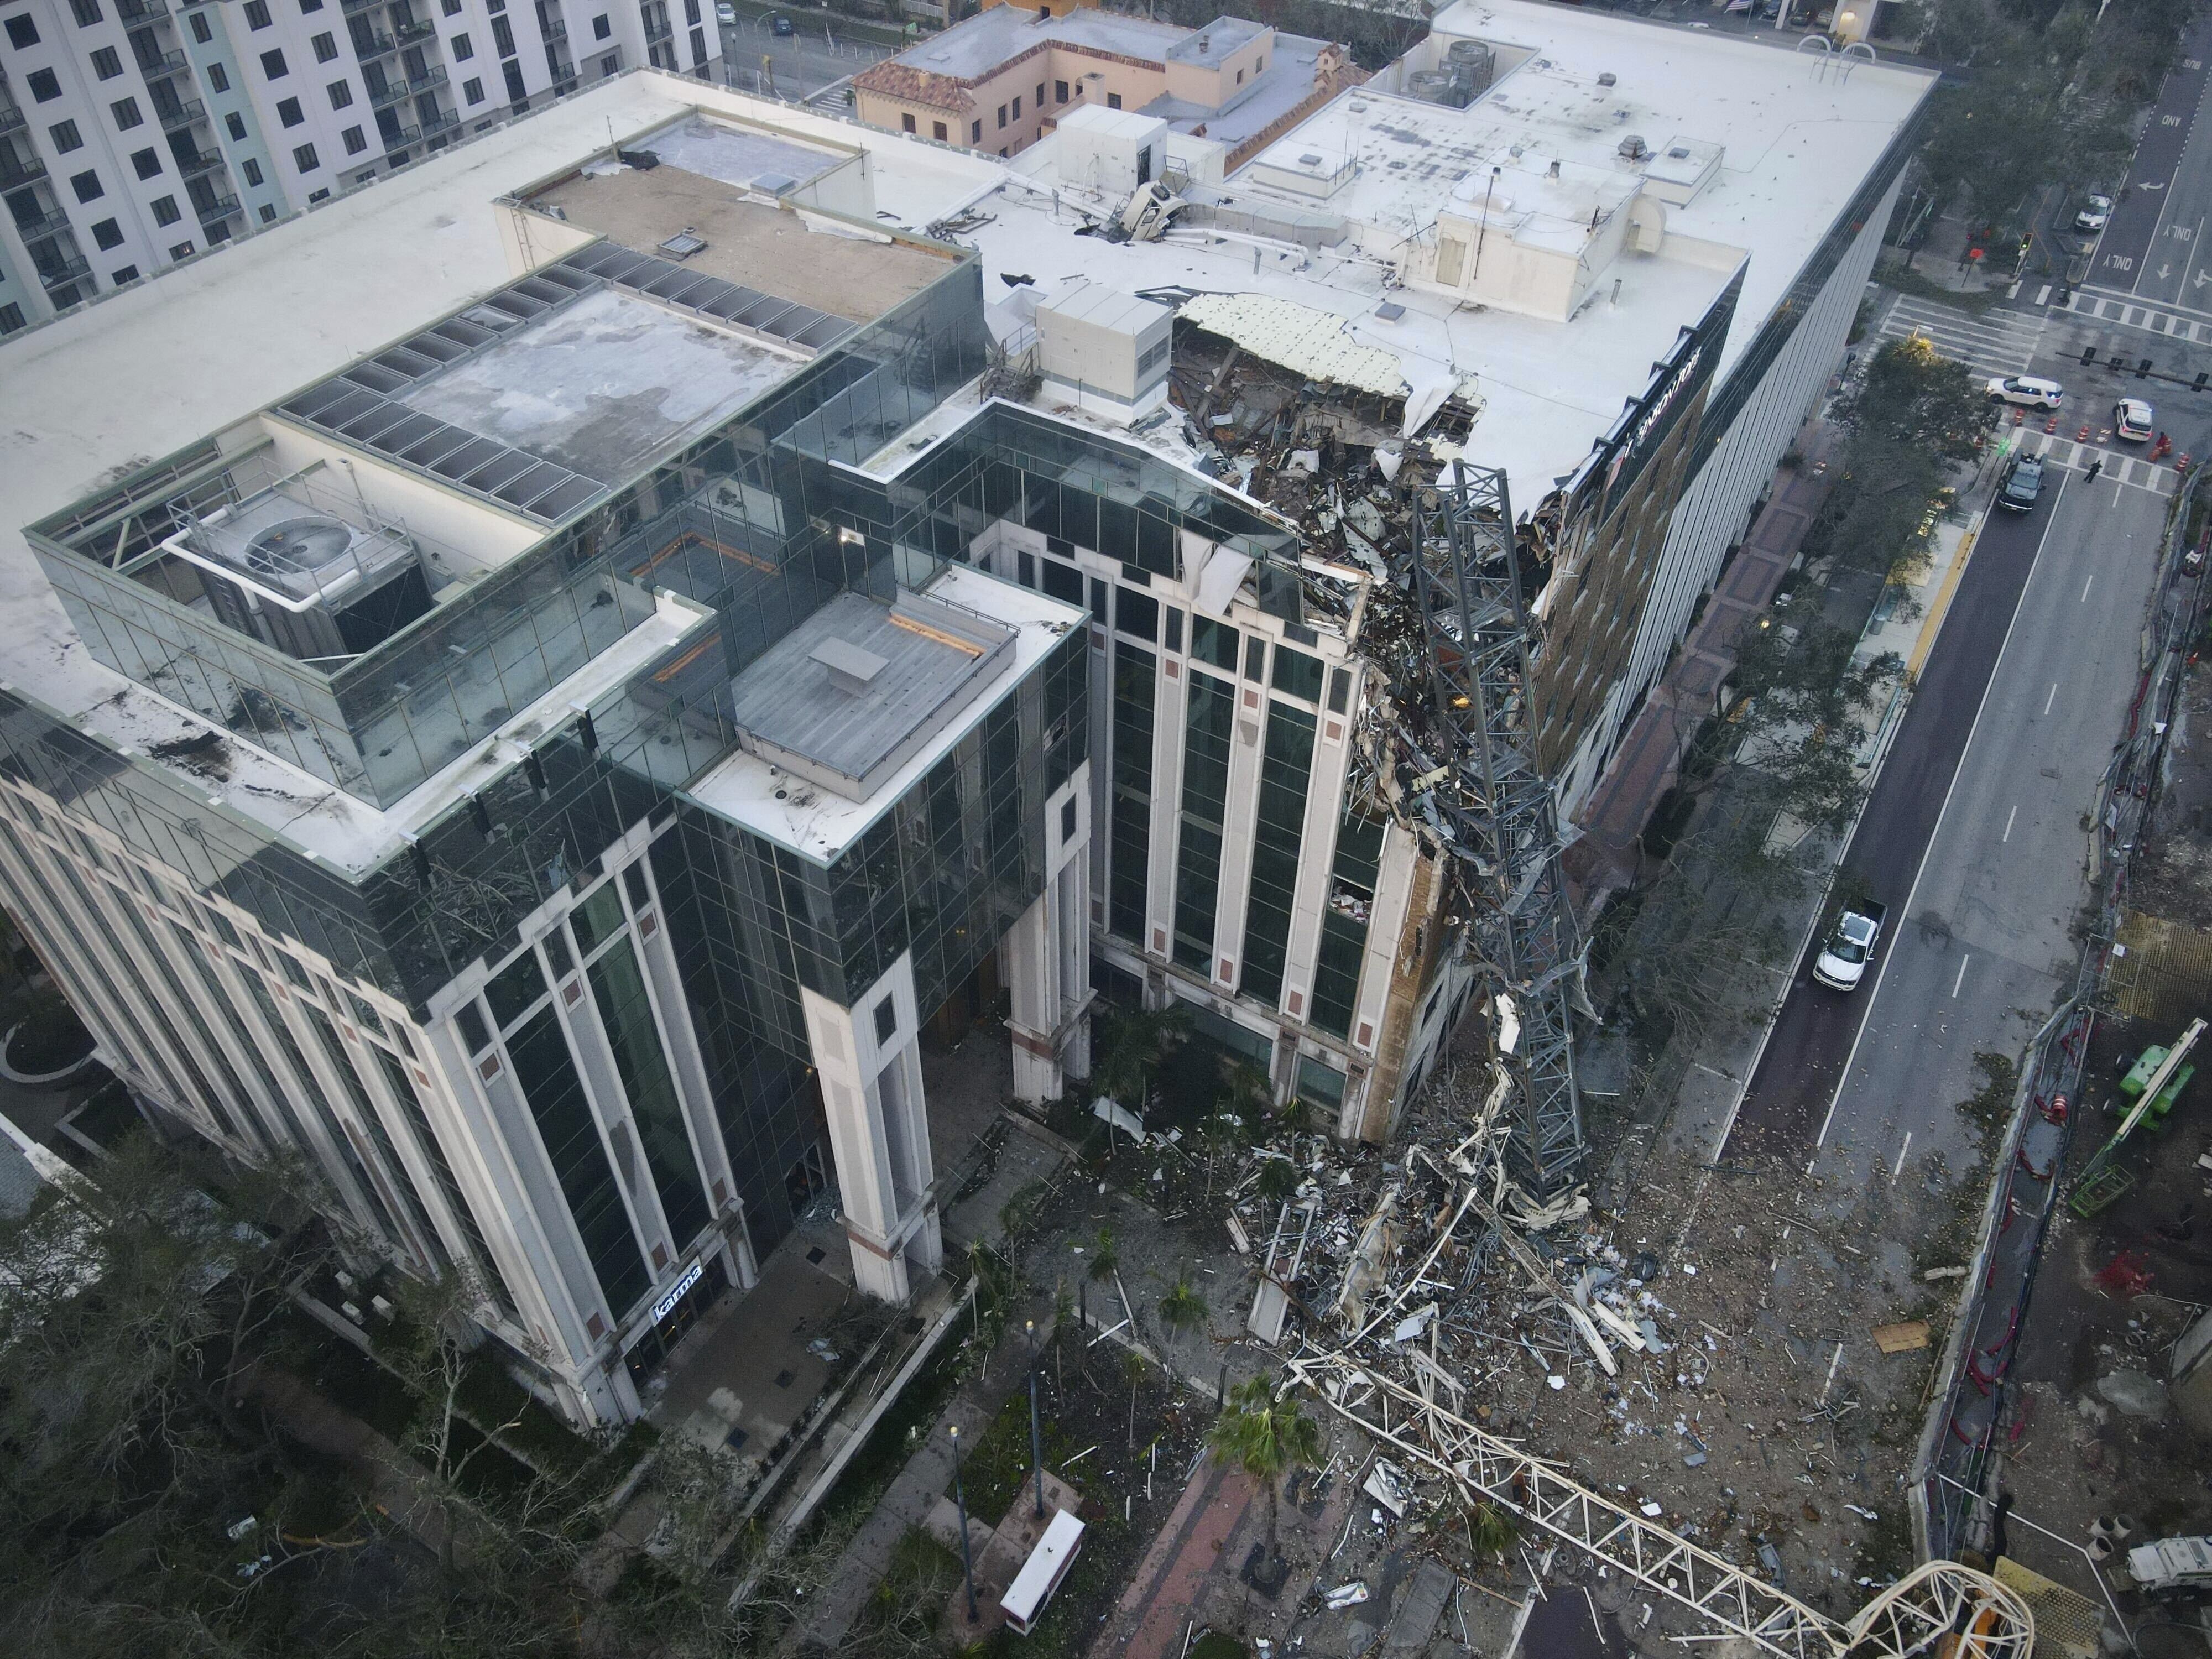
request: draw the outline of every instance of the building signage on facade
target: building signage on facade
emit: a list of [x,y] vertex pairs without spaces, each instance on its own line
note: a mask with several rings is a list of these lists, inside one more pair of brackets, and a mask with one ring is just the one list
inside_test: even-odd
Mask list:
[[684,1273],[672,1288],[653,1305],[651,1315],[652,1321],[655,1325],[667,1317],[690,1289],[700,1280],[703,1273],[703,1259],[693,1262]]

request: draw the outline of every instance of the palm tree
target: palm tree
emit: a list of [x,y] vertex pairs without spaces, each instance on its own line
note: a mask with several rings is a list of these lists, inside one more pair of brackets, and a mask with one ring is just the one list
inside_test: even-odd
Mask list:
[[1164,1011],[1112,1010],[1104,1018],[1092,1067],[1092,1080],[1102,1093],[1142,1116],[1149,1102],[1152,1078],[1164,1059],[1183,1041],[1192,1025],[1189,1011],[1180,1004]]
[[1295,1398],[1286,1392],[1279,1396],[1270,1378],[1262,1374],[1236,1385],[1209,1436],[1210,1444],[1224,1461],[1231,1462],[1263,1483],[1268,1498],[1268,1545],[1270,1555],[1277,1553],[1278,1483],[1293,1467],[1318,1465],[1324,1451],[1323,1437],[1316,1422],[1303,1414]]
[[1094,1282],[1106,1281],[1114,1276],[1119,1266],[1118,1245],[1111,1228],[1101,1227],[1091,1246],[1091,1255],[1088,1268],[1088,1276]]
[[1171,1333],[1182,1332],[1203,1327],[1207,1315],[1206,1303],[1195,1289],[1188,1272],[1180,1276],[1161,1299],[1158,1313],[1163,1327]]

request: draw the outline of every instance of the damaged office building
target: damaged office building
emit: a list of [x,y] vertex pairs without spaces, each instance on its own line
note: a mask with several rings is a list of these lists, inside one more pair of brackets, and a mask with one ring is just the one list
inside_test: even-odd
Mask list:
[[580,1422],[639,1415],[673,1344],[723,1286],[743,1291],[805,1214],[834,1203],[853,1284],[897,1301],[939,1268],[941,1180],[969,1151],[921,1033],[988,1021],[1017,1098],[1054,1098],[1088,1073],[1092,997],[1190,1006],[1198,1033],[1357,1140],[1383,1140],[1478,996],[1541,1122],[1522,1154],[1539,1189],[1566,1181],[1580,1146],[1567,1029],[1576,961],[1557,859],[1563,832],[1838,363],[1929,77],[1533,5],[1454,6],[1409,59],[1328,104],[1230,173],[1221,144],[1144,119],[1076,119],[1003,162],[647,72],[617,77],[231,252],[9,342],[7,543],[25,592],[0,634],[0,891],[149,1117],[251,1158],[294,1148],[319,1169],[345,1229],[418,1272],[459,1272],[516,1374]]

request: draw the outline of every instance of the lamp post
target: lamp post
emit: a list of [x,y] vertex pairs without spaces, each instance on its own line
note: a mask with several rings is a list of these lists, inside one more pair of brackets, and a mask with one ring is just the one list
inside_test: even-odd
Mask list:
[[1033,1462],[1036,1472],[1036,1493],[1035,1515],[1036,1519],[1042,1520],[1045,1514],[1041,1446],[1041,1431],[1038,1408],[1038,1378],[1034,1319],[1024,1322],[1030,1344],[1029,1393],[1031,1420]]
[[968,1608],[968,1620],[972,1625],[978,1620],[967,1517],[965,1511],[958,1426],[954,1424],[948,1428],[954,1448],[956,1482],[956,1498],[961,1536],[961,1548]]

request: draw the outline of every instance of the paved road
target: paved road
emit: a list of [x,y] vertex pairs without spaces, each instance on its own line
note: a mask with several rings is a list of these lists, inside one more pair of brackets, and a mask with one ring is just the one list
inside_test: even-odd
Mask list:
[[[1992,517],[1979,538],[1905,718],[1844,859],[1845,868],[1892,908],[1890,922],[1869,973],[1878,973],[1895,943],[1917,866],[1931,836],[2037,554],[2063,489],[2050,490],[2033,514]],[[1809,1147],[1818,1133],[1871,1000],[1867,990],[1844,996],[1811,983],[1808,972],[1817,942],[1808,949],[1740,1109],[1736,1133],[1756,1133],[1768,1145]]]
[[2212,82],[2212,17],[2199,21],[2189,32],[2182,58],[2164,85],[2127,176],[2127,191],[2095,249],[2087,280],[2094,287],[2144,300],[2212,313],[2212,260],[2202,246],[2209,219],[2212,219],[2212,120],[2204,109]]
[[843,38],[838,31],[839,20],[825,22],[822,14],[795,8],[787,12],[798,31],[791,36],[775,36],[769,22],[771,12],[739,8],[736,24],[722,26],[724,62],[730,85],[748,92],[774,93],[787,99],[805,100],[828,85],[854,74],[890,54],[890,48],[867,40]]

